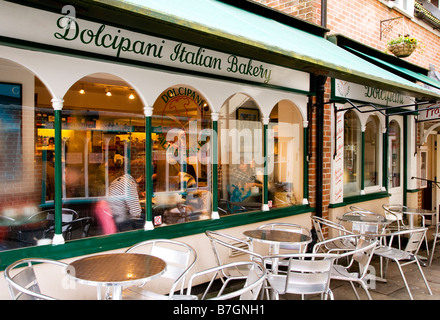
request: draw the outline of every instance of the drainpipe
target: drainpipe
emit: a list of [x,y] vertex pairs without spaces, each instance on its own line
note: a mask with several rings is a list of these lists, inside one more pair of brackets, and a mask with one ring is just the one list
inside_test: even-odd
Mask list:
[[[316,112],[317,110],[316,119],[316,206],[315,215],[322,218],[323,189],[323,150],[324,122],[324,98],[326,77],[322,76],[317,76],[315,80],[316,90]],[[321,0],[321,26],[325,28],[327,27],[327,0]]]
[[324,154],[323,150],[324,138],[324,101],[325,85],[327,77],[320,75],[316,77],[316,145],[316,207],[315,216],[322,217],[323,189],[323,158]]
[[321,26],[325,28],[327,27],[327,0],[321,0]]

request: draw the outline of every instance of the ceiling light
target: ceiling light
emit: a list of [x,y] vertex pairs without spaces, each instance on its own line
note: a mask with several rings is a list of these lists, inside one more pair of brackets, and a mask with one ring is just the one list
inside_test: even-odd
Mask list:
[[132,92],[129,96],[130,101],[131,100],[135,99],[135,97],[133,93]]
[[111,91],[108,89],[106,89],[106,96],[111,97],[112,95]]

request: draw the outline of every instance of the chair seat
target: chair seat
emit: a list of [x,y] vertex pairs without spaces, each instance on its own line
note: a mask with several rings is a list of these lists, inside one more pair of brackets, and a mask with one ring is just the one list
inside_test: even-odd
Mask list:
[[326,288],[326,281],[327,275],[323,274],[310,274],[304,279],[304,275],[300,276],[292,275],[290,277],[288,286],[286,291],[286,275],[275,275],[271,274],[268,276],[268,280],[272,288],[280,294],[290,293],[293,294],[309,294],[322,293]]
[[400,261],[401,260],[411,260],[415,259],[413,254],[396,248],[388,247],[381,247],[376,249],[375,254],[383,257],[391,259]]
[[357,281],[359,280],[359,273],[357,272],[349,272],[348,269],[343,266],[339,265],[334,265],[331,274],[331,278],[336,280]]

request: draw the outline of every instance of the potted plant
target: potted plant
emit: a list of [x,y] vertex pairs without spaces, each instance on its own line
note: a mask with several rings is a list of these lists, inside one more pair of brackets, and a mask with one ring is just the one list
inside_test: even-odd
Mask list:
[[404,35],[400,35],[396,38],[389,41],[387,44],[388,45],[387,50],[392,53],[397,57],[403,58],[406,57],[410,56],[420,45],[417,40],[416,38],[412,37],[408,34]]

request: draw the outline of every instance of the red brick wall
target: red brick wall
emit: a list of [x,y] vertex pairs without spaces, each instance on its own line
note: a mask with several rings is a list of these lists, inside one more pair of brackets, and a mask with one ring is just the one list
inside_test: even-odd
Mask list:
[[[326,27],[330,30],[329,34],[342,34],[381,51],[385,51],[388,40],[396,36],[400,33],[409,34],[417,38],[424,46],[423,50],[417,50],[405,60],[428,69],[430,64],[434,64],[436,70],[440,70],[440,38],[430,26],[423,27],[377,0],[327,0],[327,23]],[[307,21],[320,25],[321,21],[321,0],[254,0],[262,4]],[[328,207],[330,200],[331,170],[331,107],[326,104],[324,116],[324,157],[323,180],[323,205],[322,212],[324,217],[328,216]],[[312,134],[311,157],[309,165],[309,200],[312,206],[315,206],[316,188],[316,138],[316,117],[314,112],[311,122]],[[381,21],[403,16],[398,25],[394,25],[392,31],[381,38]],[[326,102],[330,96],[330,81],[326,83]]]

